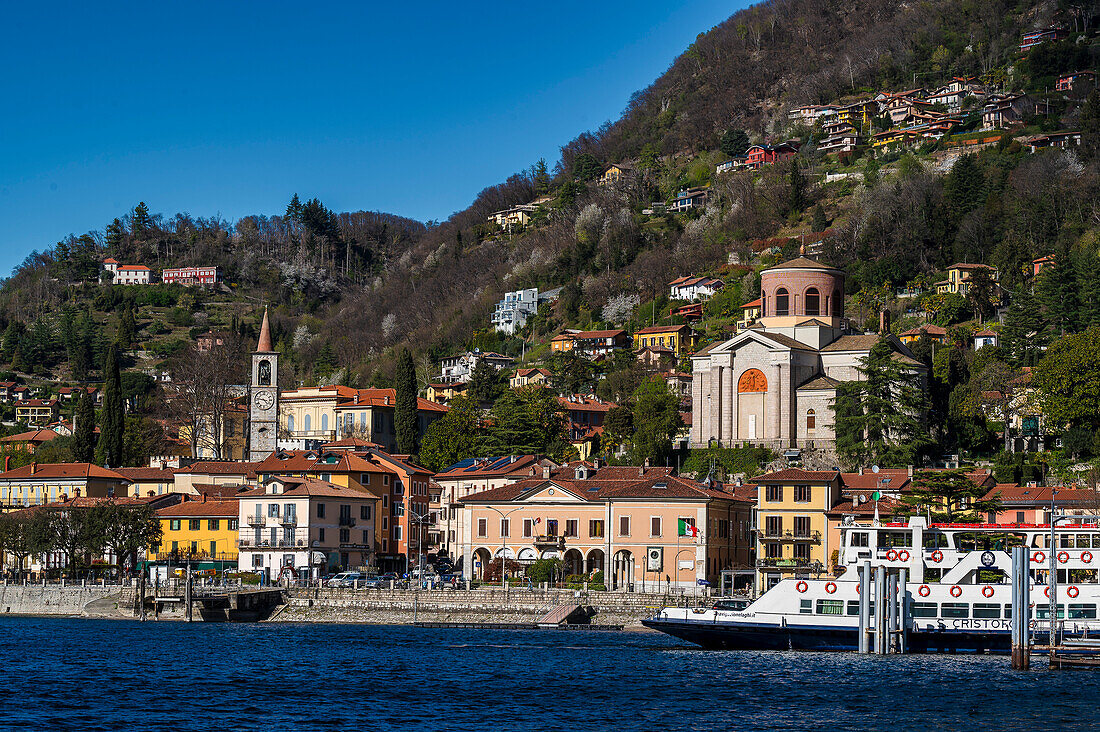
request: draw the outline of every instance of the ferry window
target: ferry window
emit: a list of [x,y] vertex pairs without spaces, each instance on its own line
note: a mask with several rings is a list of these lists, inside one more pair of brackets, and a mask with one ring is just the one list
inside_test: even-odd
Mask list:
[[1081,534],[1076,536],[1076,544],[1077,548],[1091,548],[1091,540],[1090,535],[1086,534]]
[[1001,606],[998,604],[984,603],[975,603],[973,607],[973,618],[999,618],[1001,613]]
[[969,605],[966,603],[953,603],[949,602],[942,604],[942,610],[941,614],[943,618],[969,618]]
[[783,499],[783,487],[780,485],[768,485],[766,488],[766,501],[771,502],[781,502]]
[[923,546],[926,549],[941,549],[949,547],[946,535],[939,533],[924,533]]
[[819,599],[817,602],[817,613],[825,615],[842,615],[844,608],[844,601],[840,600],[835,600]]
[[812,600],[806,599],[800,600],[800,614],[812,614]]
[[[1035,606],[1035,619],[1050,619],[1049,605],[1045,603]],[[1057,615],[1058,619],[1065,619],[1065,605],[1057,605]]]
[[1095,604],[1071,604],[1069,606],[1069,619],[1096,619],[1097,615],[1097,609]]
[[911,616],[915,618],[920,617],[928,618],[937,616],[937,603],[921,602],[913,602],[911,605]]
[[851,532],[849,535],[849,545],[856,547],[869,547],[869,534],[866,532]]
[[[859,616],[859,600],[849,600],[847,603],[847,615],[852,616]],[[874,609],[875,603],[872,601],[869,608],[870,615],[874,617]]]
[[1073,548],[1074,543],[1072,535],[1062,535],[1058,537],[1059,542],[1058,545],[1061,548]]

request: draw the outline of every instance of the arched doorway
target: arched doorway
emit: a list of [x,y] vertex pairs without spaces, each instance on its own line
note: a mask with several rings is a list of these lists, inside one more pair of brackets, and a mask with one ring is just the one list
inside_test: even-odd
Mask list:
[[583,574],[584,568],[584,563],[582,553],[574,548],[570,548],[564,553],[563,560],[563,570],[566,575],[579,575]]
[[737,438],[741,440],[755,440],[764,438],[764,401],[768,386],[767,377],[758,369],[752,368],[743,372],[737,383]]
[[634,561],[631,552],[624,550],[620,550],[614,555],[613,566],[613,589],[628,589],[629,585],[633,583],[634,571]]
[[602,549],[594,549],[589,552],[587,559],[586,572],[590,575],[596,572],[604,570],[605,555]]
[[480,580],[484,580],[487,569],[491,560],[490,552],[484,548],[478,548],[473,554],[473,565],[472,570],[473,576]]

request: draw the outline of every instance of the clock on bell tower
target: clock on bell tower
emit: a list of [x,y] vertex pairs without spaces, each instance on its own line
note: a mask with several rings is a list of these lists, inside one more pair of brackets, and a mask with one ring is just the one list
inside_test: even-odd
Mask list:
[[264,461],[277,447],[278,408],[279,404],[278,379],[278,354],[272,346],[268,313],[265,308],[257,349],[253,354],[249,392],[250,397],[249,460],[255,462]]

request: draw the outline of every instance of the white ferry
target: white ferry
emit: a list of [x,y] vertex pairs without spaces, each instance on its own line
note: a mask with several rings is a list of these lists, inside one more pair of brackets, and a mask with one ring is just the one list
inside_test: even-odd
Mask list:
[[[1011,547],[1023,545],[1029,547],[1030,629],[1045,634],[1049,628],[1050,525],[1029,524],[928,524],[923,517],[912,517],[905,523],[842,526],[839,565],[843,568],[836,577],[797,577],[783,580],[741,610],[720,601],[710,608],[665,607],[644,625],[710,649],[857,650],[858,641],[860,584],[858,566],[868,561],[875,567],[904,568],[908,573],[902,617],[910,652],[969,652],[1008,651],[1010,647],[1012,607]],[[1100,634],[1097,608],[1100,603],[1100,528],[1093,524],[1056,523],[1055,558],[1058,575],[1055,585],[1056,613],[1065,638]]]

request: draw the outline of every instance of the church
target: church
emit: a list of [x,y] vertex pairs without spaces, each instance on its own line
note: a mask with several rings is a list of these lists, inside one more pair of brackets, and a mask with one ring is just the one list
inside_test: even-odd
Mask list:
[[[757,322],[725,342],[714,343],[693,355],[691,447],[756,445],[779,450],[811,448],[830,450],[835,446],[833,406],[840,383],[861,379],[859,367],[880,336],[850,331],[844,312],[845,283],[843,271],[802,256],[766,269],[761,274],[761,315]],[[893,334],[887,337],[895,357],[923,374],[925,368]]]

